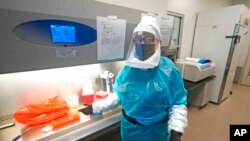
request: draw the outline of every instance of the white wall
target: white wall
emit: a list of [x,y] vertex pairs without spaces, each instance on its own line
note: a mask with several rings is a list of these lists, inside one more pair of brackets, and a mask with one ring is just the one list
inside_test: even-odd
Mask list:
[[[0,8],[17,9],[27,11],[34,11],[42,13],[46,13],[51,14],[51,13],[68,16],[72,16],[81,17],[83,5],[84,5],[84,0],[72,0],[74,1],[66,0],[52,0],[54,1],[48,0],[35,0],[37,1],[31,0],[20,1],[12,0],[0,0]],[[106,3],[122,6],[140,10],[142,10],[159,13],[164,14],[166,14],[167,10],[167,1],[169,0],[97,0],[95,1]],[[93,7],[93,11],[95,8],[99,8],[97,7]],[[71,8],[74,7],[74,9]]]
[[215,8],[228,6],[232,5],[232,0],[168,0],[168,10],[179,13],[184,14],[184,23],[182,39],[182,47],[180,53],[180,58],[183,58],[191,55],[193,39],[195,28],[196,19],[197,15],[197,12]]
[[97,1],[112,4],[127,7],[135,9],[158,13],[165,14],[167,13],[167,1],[169,0],[95,0]]
[[[52,0],[54,1],[48,0],[24,0],[20,1],[12,0],[0,0],[0,8],[15,9],[23,10],[24,11],[35,11],[39,13],[57,14],[58,15],[70,16],[81,17],[84,6],[86,0],[71,0],[73,1],[67,0]],[[168,13],[167,12],[167,1],[169,0],[96,0],[94,1],[100,2],[127,7],[135,9],[153,12],[164,14]],[[99,8],[97,7],[93,7],[93,11],[95,8]],[[93,5],[89,5],[90,7]]]

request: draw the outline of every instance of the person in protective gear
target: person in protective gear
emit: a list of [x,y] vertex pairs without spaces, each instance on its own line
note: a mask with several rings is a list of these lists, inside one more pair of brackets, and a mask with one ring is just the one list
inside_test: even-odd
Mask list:
[[88,106],[87,109],[91,109],[93,113],[99,113],[115,107],[120,104],[122,108],[121,127],[121,132],[120,133],[122,141],[179,141],[187,125],[187,110],[186,106],[187,102],[187,93],[184,87],[183,79],[174,63],[170,59],[160,56],[160,49],[161,35],[159,26],[156,19],[150,16],[144,16],[134,30],[127,59],[126,64],[118,73],[114,86],[114,93],[111,94],[103,100],[93,103],[93,105]]

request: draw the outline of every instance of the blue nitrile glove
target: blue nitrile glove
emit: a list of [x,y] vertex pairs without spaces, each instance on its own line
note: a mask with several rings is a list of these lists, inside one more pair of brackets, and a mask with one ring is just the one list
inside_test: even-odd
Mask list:
[[182,134],[173,130],[172,129],[170,133],[170,137],[169,141],[181,141],[181,136]]

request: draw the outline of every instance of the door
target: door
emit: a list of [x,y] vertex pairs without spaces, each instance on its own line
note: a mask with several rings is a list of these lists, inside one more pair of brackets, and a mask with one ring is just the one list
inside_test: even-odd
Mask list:
[[242,79],[241,80],[241,84],[245,85],[250,86],[250,50],[249,50],[247,59],[245,65],[243,72]]
[[[227,36],[232,36],[234,35],[235,25],[210,25],[206,26],[197,26],[196,28],[194,41],[192,53],[192,57],[197,58],[206,58],[212,60],[215,64],[215,74],[214,74],[216,77],[212,83],[212,92],[210,101],[217,103],[221,102],[220,101],[221,95],[224,89],[225,84],[224,86],[223,84],[223,88],[221,91],[222,83],[223,81],[225,76],[224,76],[226,69],[225,70],[226,67],[232,41],[232,38],[224,38]],[[224,97],[229,95],[225,95]]]
[[220,99],[223,100],[230,95],[230,92],[232,87],[233,81],[235,74],[238,63],[238,60],[240,52],[241,47],[243,46],[245,42],[243,42],[245,37],[244,31],[246,30],[246,27],[238,25],[236,25],[235,30],[235,34],[233,35],[239,35],[240,38],[234,38],[233,40],[232,47],[231,47],[227,61],[226,69],[225,74],[224,81],[223,79],[222,86],[222,91],[223,89],[221,96],[220,94]]

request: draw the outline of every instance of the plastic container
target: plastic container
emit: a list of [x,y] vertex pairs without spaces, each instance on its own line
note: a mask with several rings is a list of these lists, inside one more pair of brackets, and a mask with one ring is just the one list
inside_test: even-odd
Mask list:
[[76,95],[70,95],[66,96],[66,102],[69,107],[75,107],[79,105],[79,97]]
[[96,93],[95,92],[95,97],[98,99],[103,99],[107,97],[108,96],[108,92],[100,91]]
[[82,96],[83,100],[83,104],[88,105],[93,103],[94,101],[94,92],[92,88],[93,87],[84,87],[83,89]]
[[91,104],[94,102],[94,91],[92,90],[86,90],[88,91],[83,91],[82,95],[83,99],[83,104],[88,104],[86,105]]

